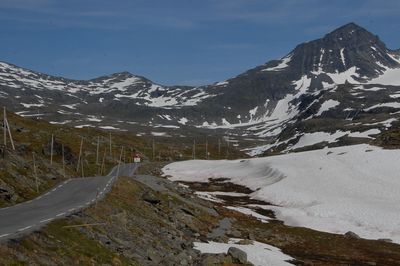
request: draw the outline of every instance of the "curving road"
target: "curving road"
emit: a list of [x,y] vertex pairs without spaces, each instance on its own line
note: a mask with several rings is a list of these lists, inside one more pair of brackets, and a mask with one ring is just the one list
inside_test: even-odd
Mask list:
[[38,228],[55,219],[60,218],[75,212],[93,203],[97,200],[102,198],[111,188],[117,176],[127,176],[132,177],[137,168],[137,164],[124,164],[113,168],[111,172],[106,176],[69,179],[46,193],[32,200],[13,206],[0,209],[0,241],[17,237],[23,234]]

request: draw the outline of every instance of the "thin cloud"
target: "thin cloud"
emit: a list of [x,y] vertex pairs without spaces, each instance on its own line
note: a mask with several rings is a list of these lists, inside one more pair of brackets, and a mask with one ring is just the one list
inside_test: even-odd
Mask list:
[[51,12],[50,4],[51,4],[50,0],[4,0],[0,1],[0,10],[18,10],[22,11],[39,12],[41,13],[46,12]]
[[215,12],[209,19],[216,20],[237,21],[260,24],[264,24],[268,23],[274,25],[282,24],[305,23],[311,22],[317,19],[324,21],[331,19],[331,18],[344,20],[345,19],[349,20],[370,17],[386,18],[391,17],[398,17],[398,12],[400,9],[400,1],[394,0],[387,0],[383,1],[373,0],[368,0],[364,1],[356,0],[350,3],[347,1],[324,2],[322,5],[320,1],[314,0],[305,0],[301,1],[295,0],[280,1],[268,0],[264,1],[252,0],[245,1],[239,0],[217,0],[214,6]]
[[[95,10],[89,8],[77,10],[74,8],[62,8],[53,4],[46,0],[40,0],[40,4],[35,5],[33,0],[18,0],[16,3],[9,1],[0,4],[0,13],[4,14],[0,16],[0,20],[8,20],[27,24],[23,27],[35,29],[37,24],[45,25],[49,28],[77,28],[115,30],[128,30],[140,25],[160,28],[182,30],[194,29],[199,25],[189,16],[184,15],[178,16],[171,11],[167,12],[162,10],[145,7],[137,7],[130,9],[123,9],[119,7],[98,6]],[[19,10],[17,14],[8,15],[7,9],[15,9]]]
[[36,30],[66,28],[77,28],[88,29],[111,30],[128,30],[129,27],[121,25],[98,23],[94,21],[77,20],[73,20],[66,18],[55,18],[49,17],[45,18],[37,17],[26,17],[14,16],[0,15],[0,21],[9,21],[18,22],[20,25],[14,25],[15,28],[29,30],[29,29]]
[[[1,0],[0,9],[15,9],[25,12],[19,22],[30,21],[41,23],[44,16],[46,21],[51,20],[55,26],[64,27],[75,27],[107,29],[113,28],[118,29],[127,29],[135,25],[147,25],[160,28],[167,28],[179,30],[189,30],[211,28],[217,23],[226,23],[234,21],[264,25],[277,25],[299,23],[307,24],[320,19],[326,23],[331,19],[351,21],[362,18],[371,17],[379,18],[396,17],[400,8],[400,1],[394,0],[379,1],[375,0],[356,0],[349,3],[345,1],[337,1],[329,3],[315,0],[288,0],[284,1],[268,0],[205,0],[200,4],[176,1],[180,5],[168,4],[163,4],[151,2],[121,1],[119,5],[112,4],[108,1],[96,1],[95,10],[90,2],[49,0]],[[45,14],[39,18],[38,14]],[[110,21],[113,26],[109,27]],[[17,17],[12,19],[18,21]]]

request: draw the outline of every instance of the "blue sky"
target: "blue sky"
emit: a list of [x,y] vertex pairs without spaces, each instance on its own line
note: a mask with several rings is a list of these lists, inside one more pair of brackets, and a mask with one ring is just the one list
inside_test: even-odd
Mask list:
[[87,79],[122,71],[126,71],[147,77],[156,82],[169,85],[177,84],[186,85],[208,84],[235,76],[248,69],[274,59],[278,59],[289,52],[299,43],[322,37],[326,33],[348,22],[355,22],[376,34],[391,48],[396,49],[400,48],[400,0],[337,0],[333,1],[303,0],[205,0],[198,1],[186,0],[67,0],[0,0],[0,61],[4,61],[41,72],[76,79]]

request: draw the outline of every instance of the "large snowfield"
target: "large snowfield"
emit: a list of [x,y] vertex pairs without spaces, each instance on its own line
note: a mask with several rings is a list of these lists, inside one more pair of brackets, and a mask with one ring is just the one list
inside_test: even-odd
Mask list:
[[259,158],[230,161],[226,160],[214,161],[206,161],[196,160],[172,163],[164,167],[163,171],[172,181],[188,181],[207,182],[209,178],[215,178],[220,177],[229,178],[231,182],[248,187],[254,191],[250,196],[276,205],[270,207],[276,214],[278,219],[283,220],[287,225],[307,227],[317,230],[341,234],[352,231],[364,238],[371,239],[389,238],[400,244],[400,150],[385,150],[378,147],[364,144],[326,149]]

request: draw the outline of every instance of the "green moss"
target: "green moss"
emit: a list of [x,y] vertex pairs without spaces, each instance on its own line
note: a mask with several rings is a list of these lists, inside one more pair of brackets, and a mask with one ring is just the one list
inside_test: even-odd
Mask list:
[[54,248],[55,253],[61,256],[67,256],[73,258],[78,258],[84,262],[94,261],[96,265],[104,263],[111,264],[117,259],[123,264],[120,265],[133,265],[124,258],[116,254],[102,245],[98,242],[90,239],[80,232],[75,228],[66,228],[64,227],[72,224],[66,220],[52,222],[44,231],[46,235],[52,235],[56,239],[58,244]]
[[[64,219],[52,222],[41,231],[44,233],[39,236],[35,235],[25,238],[15,246],[9,246],[8,252],[3,251],[0,260],[0,265],[24,265],[41,264],[40,262],[44,260],[48,263],[53,263],[57,265],[100,265],[104,264],[111,265],[138,265],[137,263],[128,259],[105,247],[101,243],[87,237],[86,235],[79,232],[77,228],[69,228],[65,226],[81,223],[78,219],[73,221]],[[12,255],[16,253],[24,254],[24,257],[29,259],[29,263]]]

